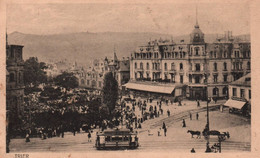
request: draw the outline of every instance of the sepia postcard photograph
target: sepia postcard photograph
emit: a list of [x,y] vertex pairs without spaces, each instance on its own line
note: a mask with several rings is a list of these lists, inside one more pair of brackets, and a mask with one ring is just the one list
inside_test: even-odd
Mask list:
[[[2,113],[1,126],[1,149],[5,156],[16,158],[43,157],[80,157],[89,153],[100,154],[103,158],[107,154],[128,154],[133,156],[152,157],[153,153],[170,154],[191,154],[190,156],[209,153],[213,156],[228,154],[235,156],[251,154],[259,150],[251,143],[256,139],[257,131],[253,120],[257,119],[256,106],[251,100],[258,100],[251,90],[251,77],[257,76],[257,70],[252,62],[256,50],[252,48],[252,8],[256,9],[249,0],[239,2],[231,1],[189,1],[178,2],[170,1],[140,2],[116,1],[98,2],[92,1],[76,3],[63,1],[35,3],[31,2],[23,3],[16,1],[1,1],[1,8],[5,7],[5,27],[2,28],[1,43],[1,106]],[[71,153],[64,156],[63,153]],[[250,74],[255,71],[254,76]],[[151,153],[146,155],[141,153]]]

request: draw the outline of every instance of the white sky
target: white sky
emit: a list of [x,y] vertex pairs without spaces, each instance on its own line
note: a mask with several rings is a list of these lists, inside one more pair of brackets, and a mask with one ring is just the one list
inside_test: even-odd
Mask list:
[[[7,29],[8,33],[16,31],[24,33],[37,34],[53,34],[77,32],[108,32],[154,32],[171,34],[176,36],[190,33],[194,27],[196,14],[196,4],[187,3],[185,4],[116,4],[105,4],[100,3],[98,4],[32,4],[7,4]],[[249,4],[245,3],[228,4],[218,3],[205,3],[201,4],[197,4],[198,8],[198,20],[200,27],[205,34],[214,33],[223,33],[228,30],[233,31],[233,35],[250,33],[250,27],[249,23],[250,19],[250,9]]]

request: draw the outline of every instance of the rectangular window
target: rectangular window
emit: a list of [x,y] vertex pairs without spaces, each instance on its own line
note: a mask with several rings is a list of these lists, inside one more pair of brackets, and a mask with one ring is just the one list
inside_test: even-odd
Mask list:
[[183,75],[180,75],[180,83],[183,83]]
[[165,63],[165,70],[167,70],[167,63]]
[[214,76],[214,83],[217,83],[218,81],[218,75],[214,75],[213,78]]
[[192,83],[192,75],[189,75],[189,82]]
[[235,88],[232,89],[233,93],[233,96],[236,97],[237,95],[237,89]]
[[245,96],[245,90],[244,89],[240,89],[240,98],[244,98]]
[[227,79],[228,75],[223,75],[223,81],[226,82],[227,82]]

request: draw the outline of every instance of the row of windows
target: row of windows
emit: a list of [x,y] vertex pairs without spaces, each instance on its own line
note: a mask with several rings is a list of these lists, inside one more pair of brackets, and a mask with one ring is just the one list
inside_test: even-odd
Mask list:
[[[219,88],[215,87],[216,88],[213,88],[212,92],[214,96],[220,95],[219,94]],[[228,93],[228,87],[224,87],[222,90],[222,94],[225,95],[229,94]]]
[[[152,68],[156,70],[159,70],[160,64],[158,63],[152,63]],[[175,64],[173,63],[171,63],[171,70],[175,70]],[[146,69],[149,70],[150,68],[150,66],[148,62],[146,65]],[[168,67],[166,62],[164,65],[164,69],[167,70],[168,70]],[[181,62],[180,64],[179,67],[180,65],[180,70],[183,70],[183,65]],[[143,68],[143,64],[141,61],[140,65],[140,69],[145,69]],[[135,65],[135,69],[139,68],[138,67],[136,62]]]
[[[231,69],[235,70],[233,69],[241,70],[242,68],[242,64],[244,63],[240,62],[241,63],[237,62],[234,62],[233,64],[233,68]],[[154,69],[158,70],[160,65],[158,64],[160,63],[153,63],[153,69]],[[200,64],[195,64],[195,69],[196,71],[200,71]],[[223,70],[226,71],[227,71],[227,64],[225,61],[223,64]],[[215,71],[219,70],[218,69],[218,64],[216,63],[213,64],[214,70]],[[251,68],[251,64],[248,60],[247,65],[247,69],[250,70]],[[173,62],[171,65],[171,70],[175,70],[175,65]],[[166,62],[164,65],[164,69],[167,70],[168,70],[168,67]],[[148,62],[146,65],[146,69],[148,70],[150,69],[149,64]],[[183,68],[183,64],[181,62],[180,64],[180,70],[184,69]],[[143,64],[141,61],[140,65],[140,69],[143,69]],[[137,63],[135,63],[135,67],[137,70]],[[192,64],[190,64],[190,69],[192,69]]]
[[[243,68],[243,62],[233,62],[232,66],[232,70],[242,70]],[[250,70],[251,68],[251,64],[248,60],[247,65],[247,70]]]
[[[240,98],[245,98],[245,89],[240,89]],[[237,92],[237,88],[233,88],[232,90],[232,94],[234,97],[238,97]],[[251,90],[248,90],[248,98],[251,99]]]

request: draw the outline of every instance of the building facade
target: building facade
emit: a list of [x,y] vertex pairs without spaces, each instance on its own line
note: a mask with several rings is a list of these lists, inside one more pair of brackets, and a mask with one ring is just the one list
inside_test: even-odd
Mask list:
[[23,46],[17,45],[7,45],[6,48],[6,110],[17,116],[21,116],[23,112],[24,92],[24,79],[23,81],[24,75],[24,69],[23,50]]
[[[230,83],[229,88],[229,99],[224,105],[229,107],[230,108],[230,112],[233,112],[238,110],[242,112],[242,114],[251,116],[251,73],[248,74],[242,77],[237,80]],[[234,109],[236,110],[233,110]]]
[[175,42],[167,40],[150,41],[147,45],[138,47],[136,51],[131,54],[130,77],[131,82],[138,82],[150,81],[161,82],[167,84],[181,84],[185,87],[182,92],[183,96],[192,99],[206,99],[207,97],[220,98],[224,98],[228,96],[228,84],[250,72],[250,65],[251,54],[250,41],[241,40],[232,36],[232,32],[226,32],[225,36],[221,38],[217,38],[215,42],[211,43],[205,43],[204,35],[197,22],[190,36],[190,41],[186,43],[183,39],[179,42]]
[[123,84],[127,83],[129,81],[130,77],[130,59],[128,58],[120,60],[117,57],[115,52],[114,54],[114,58],[112,59],[104,58],[106,59],[97,59],[93,60],[92,66],[90,66],[88,70],[84,70],[83,68],[77,76],[79,80],[79,87],[89,88],[98,90],[102,90],[104,77],[107,72],[113,72],[115,78],[118,82],[119,89],[120,88],[121,88]]

